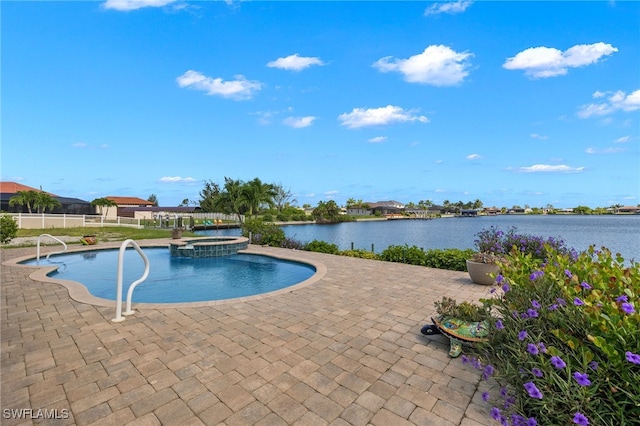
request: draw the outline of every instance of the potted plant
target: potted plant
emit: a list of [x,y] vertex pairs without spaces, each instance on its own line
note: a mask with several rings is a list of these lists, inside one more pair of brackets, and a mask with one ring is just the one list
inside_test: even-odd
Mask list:
[[438,315],[432,318],[433,324],[427,324],[421,329],[421,333],[425,335],[444,334],[450,341],[449,356],[456,357],[461,354],[463,344],[471,344],[477,342],[485,341],[489,331],[489,318],[491,314],[490,308],[488,304],[479,305],[468,302],[457,303],[454,299],[444,296],[441,300],[434,303]]
[[504,259],[502,257],[492,253],[488,253],[476,252],[472,258],[466,260],[466,264],[467,270],[472,281],[477,284],[486,285],[493,285],[495,282],[495,278],[500,272],[500,267],[498,263]]
[[182,233],[183,235],[184,228],[180,227],[176,227],[172,229],[171,232],[172,239],[178,239],[182,238]]
[[488,229],[484,229],[475,235],[479,238],[475,239],[476,252],[471,259],[466,259],[466,264],[470,277],[474,283],[484,285],[491,285],[495,283],[495,277],[500,271],[500,267],[498,263],[503,260],[503,256],[505,252],[505,238],[512,234],[513,230],[508,234],[492,226]]

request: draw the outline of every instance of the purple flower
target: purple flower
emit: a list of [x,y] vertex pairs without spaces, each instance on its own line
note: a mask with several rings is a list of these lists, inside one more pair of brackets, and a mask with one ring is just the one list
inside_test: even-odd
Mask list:
[[592,288],[592,286],[588,283],[584,281],[580,284],[581,286],[581,287],[587,290],[593,289]]
[[529,318],[534,318],[538,317],[538,311],[530,308],[530,309],[527,310],[527,314]]
[[506,292],[510,291],[510,286],[506,283],[505,282],[502,286],[502,288],[503,292],[508,293]]
[[535,418],[531,417],[529,418],[528,418],[526,422],[526,426],[537,426],[538,424]]
[[496,283],[501,284],[504,280],[504,276],[503,278],[502,274],[498,274],[496,277]]
[[628,302],[628,296],[624,294],[615,299],[615,301],[620,302]]
[[625,302],[620,306],[625,313],[630,315],[631,314],[635,313],[635,311],[634,307],[631,303]]
[[571,272],[569,270],[565,269],[564,272],[564,273],[567,277],[571,279],[573,276]]
[[490,397],[490,396],[489,392],[486,392],[486,391],[482,393],[482,400],[486,402],[489,401]]
[[527,335],[528,335],[526,330],[523,330],[518,333],[518,338],[520,341],[524,341],[527,337]]
[[506,397],[508,393],[507,394],[507,389],[505,387],[501,387],[500,391],[499,392],[500,396],[502,397]]
[[501,416],[500,409],[496,408],[498,407],[493,407],[491,410],[491,414],[492,418],[496,420],[500,420]]
[[556,301],[557,301],[559,305],[564,306],[566,306],[567,303],[566,302],[563,298],[557,298]]
[[589,367],[593,370],[596,371],[598,368],[598,363],[594,361],[592,361],[589,363]]
[[549,312],[550,311],[554,311],[558,309],[558,304],[553,304],[548,307]]
[[562,369],[566,367],[566,364],[560,357],[556,356],[552,356],[550,360],[551,364],[557,369]]
[[584,386],[588,386],[592,383],[591,382],[588,378],[588,374],[584,373],[576,372],[573,375],[574,379],[578,382],[579,385]]
[[543,375],[542,371],[541,370],[537,368],[533,368],[532,370],[532,374],[537,377],[542,377]]
[[528,382],[524,384],[525,391],[526,390],[527,391],[530,397],[537,399],[542,399],[543,395],[533,382]]
[[484,369],[483,374],[483,379],[486,380],[494,373],[494,368],[492,365],[488,364]]
[[576,297],[574,299],[574,305],[577,306],[583,306],[584,304],[584,303],[580,298]]
[[629,351],[626,351],[625,354],[626,360],[634,364],[639,364],[640,366],[640,355],[633,353]]
[[544,275],[544,272],[540,270],[537,270],[530,274],[529,278],[531,281],[535,281],[540,278]]
[[469,357],[467,355],[463,354],[461,357],[461,360],[463,364],[465,364],[469,363]]
[[538,347],[534,344],[533,343],[529,343],[527,346],[527,350],[530,354],[535,355],[537,355],[539,352]]
[[523,416],[514,413],[514,414],[511,415],[511,418],[513,426],[525,426],[526,424],[526,420]]
[[589,422],[587,418],[582,413],[578,412],[576,412],[573,418],[573,422],[578,425],[585,426],[589,425]]
[[497,320],[495,325],[496,329],[500,330],[504,329],[504,325],[501,320]]
[[539,351],[543,353],[546,353],[547,351],[546,347],[543,342],[540,342],[538,345]]
[[536,309],[540,309],[541,307],[540,303],[536,300],[532,300],[531,303],[532,307]]

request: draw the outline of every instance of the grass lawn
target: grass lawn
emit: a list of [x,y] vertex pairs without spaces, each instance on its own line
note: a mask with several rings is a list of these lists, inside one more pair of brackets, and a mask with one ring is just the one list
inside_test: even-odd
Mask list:
[[[167,238],[171,237],[171,229],[162,229],[146,228],[140,229],[128,227],[79,227],[77,228],[58,228],[36,229],[19,229],[17,233],[17,238],[24,237],[36,237],[42,234],[49,234],[55,236],[74,236],[81,237],[87,235],[95,235],[99,241],[105,242],[108,241],[123,241],[127,239],[139,240],[144,239]],[[195,236],[194,233],[185,231],[182,236]]]

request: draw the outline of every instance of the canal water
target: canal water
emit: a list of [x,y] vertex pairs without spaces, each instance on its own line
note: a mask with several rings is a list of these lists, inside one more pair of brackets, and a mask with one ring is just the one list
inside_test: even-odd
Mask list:
[[[286,236],[304,242],[320,240],[335,244],[342,250],[351,248],[373,250],[378,253],[391,245],[413,245],[427,249],[457,248],[461,249],[474,248],[474,240],[479,231],[494,226],[506,232],[513,226],[519,232],[544,237],[562,238],[568,246],[580,251],[587,249],[592,244],[598,248],[605,246],[615,253],[621,253],[626,260],[640,260],[640,215],[500,215],[494,216],[442,218],[430,220],[398,220],[350,222],[331,225],[320,225],[312,224],[283,226]],[[241,230],[205,231],[207,235],[238,235]]]

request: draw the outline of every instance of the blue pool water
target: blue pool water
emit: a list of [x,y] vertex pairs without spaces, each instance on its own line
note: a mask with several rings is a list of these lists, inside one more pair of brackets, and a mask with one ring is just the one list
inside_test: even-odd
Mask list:
[[[171,303],[194,302],[235,298],[265,293],[284,288],[304,281],[315,273],[315,268],[309,265],[260,255],[244,254],[204,258],[181,258],[171,257],[168,248],[148,248],[143,250],[150,263],[149,277],[135,288],[132,299],[133,303]],[[97,297],[116,300],[118,250],[98,250],[53,256],[47,261],[41,259],[39,264],[34,260],[23,264],[44,266],[50,264],[59,265],[58,270],[48,275],[53,278],[76,281],[86,286],[91,294]],[[141,277],[144,271],[144,263],[139,254],[132,249],[125,251],[123,289],[123,301],[130,284]]]

